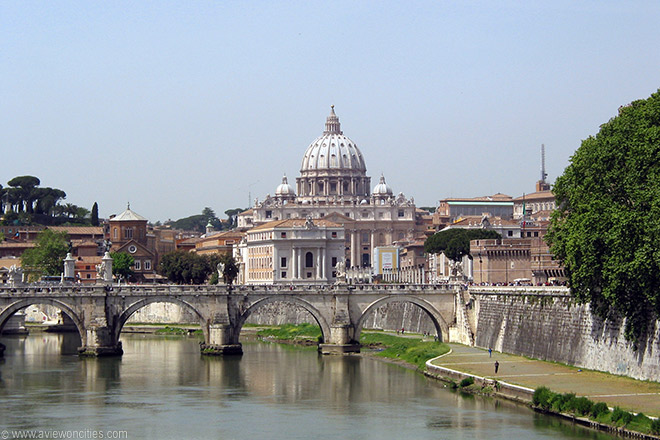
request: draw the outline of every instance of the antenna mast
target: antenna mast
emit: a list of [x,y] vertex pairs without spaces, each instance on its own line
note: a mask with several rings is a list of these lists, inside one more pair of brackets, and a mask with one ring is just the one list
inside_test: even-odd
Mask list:
[[541,146],[541,182],[545,183],[545,178],[546,180],[547,176],[545,165],[545,147],[543,143]]

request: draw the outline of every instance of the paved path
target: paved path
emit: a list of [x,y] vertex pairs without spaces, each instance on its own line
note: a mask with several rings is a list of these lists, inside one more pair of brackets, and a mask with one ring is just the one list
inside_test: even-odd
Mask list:
[[[642,412],[647,415],[660,416],[660,383],[636,380],[619,376],[548,362],[495,352],[494,350],[490,358],[487,350],[456,344],[449,344],[452,349],[451,353],[434,361],[433,364],[472,374],[500,380],[534,389],[544,386],[556,392],[565,393],[571,392],[581,396],[585,396],[594,401],[603,401],[611,407],[618,406],[629,411]],[[494,361],[499,361],[498,375],[494,371]]]

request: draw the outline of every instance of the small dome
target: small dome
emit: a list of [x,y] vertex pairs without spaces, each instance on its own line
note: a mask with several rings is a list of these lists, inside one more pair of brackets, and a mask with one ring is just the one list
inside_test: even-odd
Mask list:
[[376,196],[383,196],[387,195],[390,196],[393,194],[392,190],[390,186],[386,184],[385,180],[384,175],[381,175],[379,183],[374,187],[373,191],[373,195]]
[[331,106],[331,113],[327,118],[323,135],[314,140],[307,149],[302,160],[301,173],[309,171],[315,172],[319,170],[353,170],[362,173],[366,172],[366,167],[362,154],[354,142],[344,135],[340,128],[340,122],[334,111],[334,106]]
[[285,174],[282,179],[282,183],[278,186],[275,192],[275,195],[278,196],[282,197],[283,196],[288,197],[290,196],[295,197],[295,192],[292,186],[288,184],[288,180]]

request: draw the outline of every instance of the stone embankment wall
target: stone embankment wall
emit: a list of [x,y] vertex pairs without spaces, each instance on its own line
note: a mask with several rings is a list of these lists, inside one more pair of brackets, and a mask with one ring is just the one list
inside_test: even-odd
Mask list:
[[540,359],[565,363],[581,367],[623,375],[639,379],[660,381],[660,321],[656,323],[646,339],[640,342],[636,352],[624,336],[624,322],[604,321],[592,315],[589,306],[576,304],[568,295],[552,295],[541,293],[472,293],[471,313],[476,324],[474,331],[476,346]]

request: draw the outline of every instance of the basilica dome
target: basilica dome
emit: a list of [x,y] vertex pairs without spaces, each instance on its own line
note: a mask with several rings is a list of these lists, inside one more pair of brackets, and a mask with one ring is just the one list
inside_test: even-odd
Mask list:
[[366,166],[362,154],[355,143],[343,134],[340,128],[340,122],[334,111],[334,106],[331,106],[331,113],[327,118],[323,135],[319,137],[310,144],[303,157],[301,168],[301,173],[323,170],[347,170],[356,171],[362,174],[366,172]]
[[379,183],[374,187],[372,194],[375,196],[391,196],[393,193],[391,187],[387,184],[385,180],[384,175],[381,175]]
[[286,175],[282,178],[282,183],[276,188],[275,195],[281,197],[295,197],[295,192],[292,186],[288,184],[288,181]]

